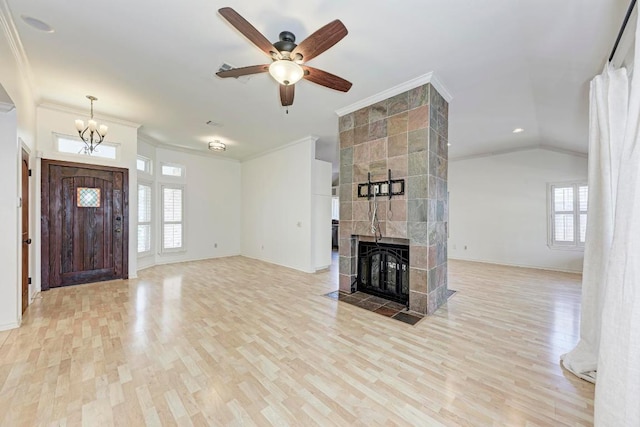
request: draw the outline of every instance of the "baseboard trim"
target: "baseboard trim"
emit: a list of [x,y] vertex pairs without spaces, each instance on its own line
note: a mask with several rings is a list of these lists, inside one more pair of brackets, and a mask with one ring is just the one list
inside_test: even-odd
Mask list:
[[0,331],[10,330],[11,329],[15,329],[19,327],[21,323],[17,322],[11,322],[11,323],[0,325]]
[[313,270],[310,270],[279,263],[271,260],[240,254],[240,256],[250,259],[253,259],[258,261],[265,262],[271,264],[276,265],[287,268],[306,273],[313,274],[317,271]]
[[474,262],[505,266],[511,267],[524,268],[567,273],[576,274],[582,274],[582,270],[572,270],[562,269],[545,266],[536,266],[532,265],[516,264],[500,262],[478,259],[467,258],[453,257],[449,256],[448,260],[454,260]]
[[242,256],[238,253],[236,254],[230,254],[218,256],[211,257],[193,258],[174,260],[168,260],[160,261],[139,267],[137,268],[137,272],[150,268],[157,266],[174,264],[188,262],[202,261],[207,260],[237,256]]

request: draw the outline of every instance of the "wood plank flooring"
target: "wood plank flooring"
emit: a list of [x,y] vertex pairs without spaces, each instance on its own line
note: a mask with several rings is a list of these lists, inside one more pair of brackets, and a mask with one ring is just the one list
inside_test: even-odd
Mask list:
[[0,348],[0,426],[60,425],[116,426],[163,425],[280,425],[307,426],[320,425],[529,426],[592,425],[594,386],[560,369],[559,356],[573,347],[578,337],[580,279],[578,275],[456,261],[450,261],[449,287],[458,291],[441,310],[413,326],[322,296],[338,287],[335,269],[311,275],[241,257],[235,257],[154,267],[140,272],[140,279],[82,285],[47,291],[28,308],[22,327],[7,334]]

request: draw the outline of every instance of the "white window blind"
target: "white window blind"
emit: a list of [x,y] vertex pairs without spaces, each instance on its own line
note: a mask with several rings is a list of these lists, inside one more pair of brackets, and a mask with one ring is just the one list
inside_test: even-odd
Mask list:
[[555,247],[565,247],[567,248],[584,246],[586,238],[587,207],[588,203],[588,186],[584,184],[574,183],[567,184],[555,184],[550,186],[550,242],[550,246]]
[[137,250],[138,254],[146,253],[151,251],[151,210],[152,206],[151,197],[151,185],[138,184],[138,218],[137,233],[138,241]]
[[163,250],[174,250],[183,248],[183,189],[176,187],[163,187],[162,192],[162,205],[163,223],[162,230],[163,234],[162,238],[163,246]]

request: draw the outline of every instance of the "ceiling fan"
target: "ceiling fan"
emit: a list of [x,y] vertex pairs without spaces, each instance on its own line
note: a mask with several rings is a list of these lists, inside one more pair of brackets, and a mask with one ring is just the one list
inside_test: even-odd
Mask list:
[[347,35],[348,31],[340,20],[335,20],[324,26],[296,45],[294,34],[288,31],[280,32],[279,41],[272,43],[237,12],[229,7],[219,9],[220,14],[224,18],[250,41],[273,60],[271,64],[249,66],[220,71],[216,73],[220,78],[236,77],[267,72],[280,84],[280,97],[282,106],[289,106],[293,104],[295,89],[295,83],[302,79],[339,91],[347,92],[353,84],[342,78],[322,70],[304,65],[308,61],[319,55],[337,43]]

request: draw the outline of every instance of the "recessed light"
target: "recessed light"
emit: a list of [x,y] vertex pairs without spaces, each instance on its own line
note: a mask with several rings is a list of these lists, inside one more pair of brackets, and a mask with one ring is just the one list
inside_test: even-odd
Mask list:
[[43,21],[33,17],[26,15],[21,15],[21,19],[28,25],[35,29],[43,32],[52,33],[55,31],[50,25]]
[[516,133],[520,133],[524,131],[524,129],[522,128],[516,128],[511,132]]

